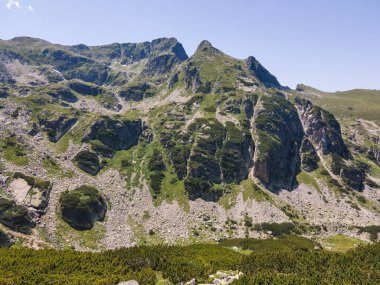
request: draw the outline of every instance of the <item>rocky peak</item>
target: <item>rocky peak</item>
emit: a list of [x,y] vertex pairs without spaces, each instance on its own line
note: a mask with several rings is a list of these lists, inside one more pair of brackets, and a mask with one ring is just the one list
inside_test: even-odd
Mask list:
[[283,89],[283,88],[274,75],[273,75],[263,66],[261,64],[255,57],[251,56],[249,56],[246,60],[246,65],[247,67],[257,79],[258,79],[268,88],[275,87],[273,88]]
[[196,50],[195,55],[201,54],[212,55],[219,55],[223,54],[220,50],[214,47],[209,41],[205,40],[203,40],[198,46]]

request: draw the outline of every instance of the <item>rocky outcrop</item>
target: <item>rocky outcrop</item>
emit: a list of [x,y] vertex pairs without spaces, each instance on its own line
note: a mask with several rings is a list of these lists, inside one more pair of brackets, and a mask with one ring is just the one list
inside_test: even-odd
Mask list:
[[73,160],[74,163],[82,170],[91,175],[96,175],[100,170],[101,169],[100,160],[97,154],[91,151],[87,150],[83,150],[76,154],[76,155]]
[[291,103],[281,96],[273,95],[272,97],[262,96],[256,107],[256,111],[252,121],[255,145],[256,146],[253,161],[253,176],[258,178],[264,183],[270,187],[290,189],[294,183],[295,177],[299,170],[300,165],[299,148],[301,144],[303,132],[301,123],[298,117],[296,109]]
[[274,75],[273,75],[257,61],[255,57],[251,56],[246,59],[246,65],[250,72],[251,71],[253,76],[254,76],[263,83],[265,87],[269,88],[273,87],[279,89],[284,89],[283,88]]
[[196,93],[199,88],[202,84],[199,73],[197,69],[192,63],[193,62],[190,62],[185,66],[184,71],[184,80],[186,87],[187,90],[191,90],[192,94]]
[[213,184],[224,182],[226,183],[239,182],[246,179],[250,165],[251,152],[253,151],[253,143],[252,138],[249,132],[239,129],[231,122],[227,122],[225,127],[216,120],[198,120],[188,128],[196,134],[191,152],[188,159],[187,172],[187,176],[184,183],[190,199],[200,198],[213,201],[217,200],[223,193],[220,189],[213,188]]
[[47,132],[48,137],[51,142],[57,142],[78,120],[77,116],[73,116],[68,114],[61,114],[57,116],[53,115],[49,113],[41,113],[38,117],[39,121],[39,125],[41,126],[43,130]]
[[308,172],[314,171],[318,168],[318,164],[319,158],[315,149],[311,142],[310,142],[308,138],[304,138],[301,144],[301,150],[300,148],[301,154],[301,165],[302,169]]
[[78,99],[75,95],[70,88],[64,85],[57,85],[55,86],[54,86],[48,90],[47,89],[47,94],[52,97],[57,99],[65,101],[70,103],[74,103],[78,101]]
[[5,199],[0,197],[0,223],[9,228],[13,230],[18,231],[24,233],[30,233],[32,228],[34,228],[36,224],[32,217],[30,212],[24,206],[20,205],[16,205],[14,201]]
[[6,234],[6,233],[1,230],[0,231],[0,248],[8,248],[14,244],[14,242],[11,237]]
[[141,74],[143,76],[152,76],[161,75],[170,72],[174,65],[180,61],[174,54],[164,54],[153,58],[149,59],[144,69]]
[[141,82],[143,83],[134,83],[124,87],[119,91],[119,96],[120,96],[126,99],[126,100],[139,101],[143,100],[144,98],[148,98],[153,96],[156,95],[156,88],[152,85],[146,82]]
[[333,154],[337,154],[345,158],[349,158],[349,153],[348,149],[344,143],[342,138],[340,125],[332,114],[317,106],[315,106],[308,100],[297,98],[295,102],[305,132],[310,140],[323,155]]
[[89,186],[84,185],[74,190],[61,193],[60,200],[60,208],[63,219],[71,226],[76,229],[81,230],[87,230],[91,229],[96,221],[103,221],[107,210],[107,206],[103,198],[100,193],[96,188]]
[[102,88],[94,84],[89,83],[77,80],[73,80],[68,83],[68,86],[73,90],[78,93],[82,95],[96,96],[103,93],[103,92]]
[[[27,206],[35,209],[41,213],[44,213],[48,204],[52,187],[52,185],[50,181],[43,180],[37,177],[24,175],[23,173],[17,172],[13,174],[13,179],[20,180],[20,179],[26,182],[29,187],[24,198],[20,202]],[[9,189],[12,189],[12,185],[11,183]],[[14,180],[12,183],[16,182]]]
[[114,151],[122,150],[126,150],[137,144],[143,128],[142,120],[133,120],[119,119],[106,117],[93,124],[89,133],[83,138],[83,142],[97,141],[108,147],[111,152],[112,153],[108,154],[112,156]]

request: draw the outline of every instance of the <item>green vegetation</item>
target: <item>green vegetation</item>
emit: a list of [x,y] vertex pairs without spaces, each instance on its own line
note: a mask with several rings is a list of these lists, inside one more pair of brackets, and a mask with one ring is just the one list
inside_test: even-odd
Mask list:
[[13,163],[18,166],[24,166],[28,164],[29,162],[26,151],[27,149],[25,145],[24,145],[17,139],[15,134],[10,134],[6,136],[0,141],[0,148],[2,153],[1,155],[7,160]]
[[295,231],[296,227],[293,223],[289,223],[285,222],[286,223],[263,223],[254,225],[254,229],[257,231],[262,231],[268,233],[270,232],[273,236],[289,235]]
[[334,251],[345,252],[360,245],[363,245],[367,243],[359,239],[343,235],[334,235],[336,236],[331,236],[322,240],[321,241],[322,247],[326,250],[330,251]]
[[81,230],[86,230],[91,229],[96,221],[103,221],[104,219],[107,208],[105,201],[96,188],[89,186],[83,185],[78,188],[72,191],[66,191],[61,193],[60,200],[60,208],[63,219],[71,226],[76,229]]
[[[233,282],[233,285],[262,284],[275,285],[286,284],[290,285],[305,284],[359,284],[377,284],[380,277],[380,262],[378,258],[380,251],[380,244],[363,246],[345,253],[333,253],[315,249],[315,244],[306,238],[290,236],[263,241],[252,239],[240,239],[222,241],[217,245],[165,246],[143,246],[96,253],[84,252],[47,250],[15,249],[0,249],[0,284],[63,284],[100,285],[117,284],[122,281],[134,279],[143,285],[170,284],[177,284],[188,281],[194,278],[200,283],[209,283],[208,276],[220,270],[228,271],[235,270],[242,271],[244,275],[238,280]],[[243,254],[226,247],[238,247],[246,249]]]
[[227,247],[236,247],[240,248],[244,250],[248,250],[256,252],[261,251],[269,251],[290,250],[288,251],[297,250],[313,250],[318,246],[311,240],[300,236],[292,235],[288,235],[286,236],[279,236],[275,239],[266,239],[262,240],[250,238],[242,239],[233,239],[223,240],[219,242],[219,245]]

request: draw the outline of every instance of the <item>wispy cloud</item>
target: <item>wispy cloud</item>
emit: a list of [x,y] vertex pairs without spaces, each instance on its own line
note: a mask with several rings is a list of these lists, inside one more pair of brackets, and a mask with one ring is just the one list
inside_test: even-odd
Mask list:
[[26,6],[23,6],[20,2],[20,0],[7,0],[6,6],[9,10],[13,8],[22,9],[27,9],[28,11],[33,13],[34,12],[34,8],[30,5]]
[[18,9],[22,8],[18,0],[8,0],[7,4],[6,5],[8,9],[11,9],[13,7],[20,8]]

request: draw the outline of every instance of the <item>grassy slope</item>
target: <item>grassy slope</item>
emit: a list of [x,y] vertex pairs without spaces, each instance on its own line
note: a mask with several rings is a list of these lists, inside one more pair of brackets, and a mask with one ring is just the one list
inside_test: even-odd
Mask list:
[[[367,120],[375,121],[380,126],[380,90],[372,90],[356,89],[342,92],[329,93],[311,90],[311,91],[306,90],[301,95],[301,96],[309,99],[317,105],[333,113],[337,118],[351,118],[356,119],[361,118]],[[300,96],[300,93],[296,94]]]

